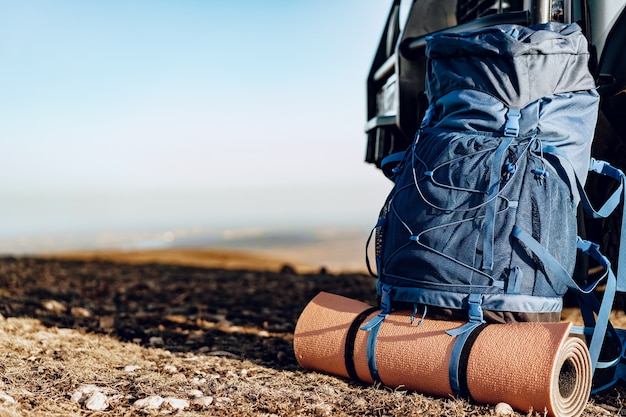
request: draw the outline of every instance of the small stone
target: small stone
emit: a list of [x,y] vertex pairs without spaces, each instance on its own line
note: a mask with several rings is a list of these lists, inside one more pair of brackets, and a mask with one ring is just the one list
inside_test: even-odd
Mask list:
[[171,380],[174,382],[185,382],[187,381],[187,377],[182,373],[178,372],[171,376]]
[[514,412],[512,408],[509,404],[504,402],[501,402],[495,405],[495,412],[496,416],[511,416],[515,413]]
[[161,337],[155,336],[149,338],[149,344],[152,345],[156,346],[160,346],[164,344],[163,338]]
[[137,365],[128,365],[124,367],[124,371],[128,373],[132,373],[140,369],[141,369],[141,367]]
[[164,399],[157,395],[152,395],[145,398],[135,401],[134,406],[145,409],[156,409],[160,408],[164,401]]
[[189,320],[186,316],[180,315],[169,315],[163,318],[173,323],[182,324],[184,324],[188,322]]
[[72,401],[80,404],[81,403],[85,400],[83,400],[84,395],[83,393],[79,391],[76,391],[72,393],[71,397],[70,397]]
[[216,401],[216,405],[220,406],[224,406],[232,403],[232,401],[230,398],[226,397],[219,397],[214,401]]
[[47,310],[56,314],[60,314],[64,313],[67,309],[65,305],[58,301],[54,300],[44,300],[42,303],[42,307]]
[[175,410],[181,410],[189,407],[190,404],[188,400],[184,399],[181,399],[173,397],[168,397],[163,400],[163,404],[166,405]]
[[206,384],[207,381],[206,378],[201,378],[195,377],[193,378],[192,378],[190,382],[196,385],[201,385]]
[[243,377],[247,377],[248,373],[248,370],[244,369],[243,368],[240,372],[240,376]]
[[207,355],[212,356],[222,356],[226,357],[237,358],[237,355],[233,353],[227,351],[219,350],[215,350],[217,351],[212,351]]
[[115,320],[116,319],[112,316],[103,316],[99,318],[99,327],[104,330],[110,330],[114,328]]
[[193,404],[199,406],[206,407],[210,406],[213,402],[213,397],[211,396],[199,396],[201,397],[194,398],[192,401]]
[[87,409],[95,411],[100,411],[105,410],[108,406],[108,400],[106,396],[102,393],[97,391],[92,394],[85,400],[84,405]]
[[163,371],[169,374],[174,374],[178,373],[178,369],[174,366],[172,365],[166,365],[163,367]]
[[193,390],[189,390],[187,393],[190,397],[199,398],[204,396],[204,394],[201,390],[195,389],[191,389]]
[[91,317],[91,313],[86,309],[81,307],[72,307],[70,310],[71,315],[77,317],[87,318]]
[[15,400],[9,395],[3,392],[0,392],[0,404],[5,405],[10,405],[15,404]]
[[99,387],[95,385],[90,384],[86,384],[78,387],[76,391],[73,392],[71,396],[71,400],[80,404],[82,404],[91,396],[95,393],[100,391]]

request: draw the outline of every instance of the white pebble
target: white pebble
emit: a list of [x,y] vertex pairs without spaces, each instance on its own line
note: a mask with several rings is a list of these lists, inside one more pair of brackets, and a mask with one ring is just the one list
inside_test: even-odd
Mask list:
[[204,394],[201,390],[195,389],[191,389],[193,390],[190,390],[186,393],[191,397],[198,398],[204,396]]
[[54,313],[59,314],[64,313],[67,309],[67,307],[62,303],[56,300],[49,299],[51,300],[46,300],[42,302],[42,304],[43,308]]
[[170,374],[174,374],[178,372],[178,370],[175,366],[171,365],[166,365],[163,367],[163,371]]
[[71,396],[71,400],[77,403],[82,403],[84,394],[83,393],[79,391],[74,391]]
[[87,409],[95,411],[100,411],[105,410],[108,406],[108,400],[106,396],[100,392],[96,391],[90,396],[85,400],[84,405]]
[[181,410],[189,407],[190,404],[188,400],[184,399],[174,398],[176,397],[168,397],[164,399],[163,404],[167,405],[173,409],[176,410]]
[[210,406],[213,402],[213,397],[211,396],[200,396],[202,397],[197,397],[192,400],[193,405],[197,405],[205,407]]
[[81,307],[71,307],[70,312],[73,316],[86,318],[91,317],[91,313],[86,309]]
[[9,395],[3,392],[0,392],[0,403],[3,405],[8,405],[15,404],[15,400]]
[[232,403],[232,401],[230,398],[226,397],[218,397],[216,400],[216,405],[221,406],[227,405]]
[[82,404],[93,394],[99,391],[99,387],[95,385],[90,384],[86,384],[78,387],[76,391],[72,393],[71,398],[73,401]]
[[149,344],[152,345],[163,345],[164,343],[163,339],[162,337],[154,336],[149,338]]
[[124,371],[128,373],[132,373],[136,371],[137,370],[141,369],[141,367],[137,365],[128,365],[124,367]]
[[191,383],[192,383],[196,385],[202,385],[206,383],[208,381],[204,378],[199,378],[195,377],[191,379]]
[[158,409],[163,404],[164,400],[163,398],[157,395],[152,395],[145,398],[135,401],[134,406],[145,409]]
[[509,416],[513,415],[514,412],[512,408],[509,404],[504,402],[501,402],[495,405],[495,412],[496,416]]

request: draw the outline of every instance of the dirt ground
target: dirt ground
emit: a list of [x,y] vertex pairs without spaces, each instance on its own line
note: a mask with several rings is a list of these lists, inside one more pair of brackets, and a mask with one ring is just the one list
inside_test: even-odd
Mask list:
[[[362,273],[331,273],[325,270],[300,274],[295,267],[274,262],[263,263],[259,258],[241,258],[228,264],[213,253],[213,264],[189,266],[154,262],[154,258],[126,259],[91,256],[81,260],[5,257],[0,259],[0,365],[0,416],[151,416],[172,414],[183,416],[210,415],[221,416],[487,416],[496,415],[492,405],[477,405],[461,399],[429,397],[421,394],[362,384],[301,369],[294,358],[292,342],[294,326],[302,309],[320,290],[374,303],[374,280]],[[603,394],[592,397],[583,416],[625,415],[626,386],[619,386]],[[542,410],[514,415],[543,416]],[[202,253],[205,259],[211,258],[211,253]]]

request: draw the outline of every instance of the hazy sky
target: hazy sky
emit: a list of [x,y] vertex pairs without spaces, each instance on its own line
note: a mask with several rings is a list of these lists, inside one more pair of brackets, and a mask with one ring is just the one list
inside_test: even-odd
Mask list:
[[[113,193],[167,192],[221,189],[222,194],[253,189],[258,193],[251,201],[240,196],[220,209],[223,214],[243,202],[271,213],[275,201],[262,201],[262,189],[277,188],[295,193],[316,190],[319,208],[304,199],[308,211],[325,210],[333,216],[328,206],[334,204],[349,217],[350,206],[380,207],[390,184],[372,165],[363,162],[365,147],[365,81],[392,0],[228,1],[206,0],[40,0],[0,1],[0,228],[17,235],[25,224],[31,231],[56,222],[56,228],[73,227],[72,219],[94,212],[94,219],[112,223],[125,216],[123,203],[109,210],[90,198]],[[192,215],[173,208],[166,213],[169,217]],[[44,195],[58,200],[48,209]],[[194,207],[195,211],[210,211],[216,207]],[[133,214],[137,217],[150,210],[144,207]],[[378,213],[372,210],[372,224]]]
[[368,182],[374,170],[362,162],[365,146],[365,79],[391,2],[382,0],[249,1],[155,0],[62,1],[0,1],[0,134],[0,191],[91,188],[150,188],[311,183]]

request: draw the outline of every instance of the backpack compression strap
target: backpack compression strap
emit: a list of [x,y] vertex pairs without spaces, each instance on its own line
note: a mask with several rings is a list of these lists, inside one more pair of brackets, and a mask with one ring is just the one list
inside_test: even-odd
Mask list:
[[616,290],[617,282],[609,261],[600,251],[598,245],[578,238],[577,246],[579,250],[595,259],[605,270],[605,274],[585,288],[581,288],[554,257],[536,240],[527,232],[515,225],[512,235],[538,257],[545,267],[552,271],[557,281],[563,282],[565,284],[577,294],[591,294],[601,281],[607,279],[606,286],[602,302],[598,311],[598,315],[589,348],[593,374],[595,372],[598,362],[602,345],[604,341]]
[[[614,167],[607,162],[591,158],[590,161],[589,171],[611,178],[619,182],[619,186],[609,197],[599,210],[594,209],[577,175],[575,175],[576,179],[576,184],[581,200],[581,204],[585,212],[594,219],[598,219],[605,218],[612,214],[620,202],[626,205],[626,176],[621,170]],[[616,290],[620,292],[626,292],[626,210],[623,204],[622,211],[620,234],[620,240],[618,252],[617,283]],[[572,164],[568,157],[556,147],[549,145],[542,147],[542,152],[559,158],[565,161],[573,168]]]
[[[612,166],[606,162],[591,157],[589,171],[611,178],[619,182],[619,186],[598,210],[594,209],[577,175],[575,175],[576,184],[581,200],[581,204],[585,212],[594,219],[605,218],[612,214],[619,204],[623,202],[618,253],[618,260],[617,277],[613,273],[609,260],[599,251],[599,245],[579,239],[577,246],[583,252],[595,259],[605,270],[605,274],[589,287],[583,290],[570,278],[564,278],[564,282],[575,285],[570,287],[578,294],[580,308],[585,324],[585,328],[575,327],[573,332],[592,337],[589,347],[592,364],[592,370],[615,367],[615,372],[612,381],[600,387],[594,388],[592,392],[598,392],[611,386],[621,379],[626,381],[626,364],[621,364],[621,359],[626,357],[626,331],[614,329],[609,319],[616,291],[626,292],[626,210],[624,206],[626,202],[626,177],[622,171]],[[607,331],[618,348],[619,354],[615,359],[607,361],[599,361],[603,341],[607,338]],[[559,163],[554,168],[560,168],[560,160],[564,160],[574,168],[568,157],[556,147],[547,144],[541,148],[545,154],[557,157]],[[607,283],[601,305],[592,292],[595,286],[607,276]],[[550,261],[551,256],[544,248],[536,248],[545,255],[539,256],[543,262],[550,262],[553,266],[555,272],[560,268]],[[532,243],[533,238],[528,239],[518,232],[518,240],[521,235],[527,246]]]
[[[487,203],[485,215],[485,219],[483,247],[483,269],[489,270],[493,269],[495,225],[495,220],[497,208],[498,198],[500,191],[501,171],[506,153],[506,151],[512,143],[515,136],[509,135],[505,135],[493,155],[487,198]],[[517,130],[509,129],[509,132],[514,133],[519,131],[519,126]],[[518,118],[519,120],[519,110],[517,110]],[[509,113],[514,110],[510,108]]]
[[[582,199],[581,202],[586,212],[595,219],[608,217],[615,209],[620,202],[622,202],[622,214],[620,230],[620,242],[618,252],[617,283],[617,291],[626,292],[626,210],[623,205],[626,204],[626,177],[622,171],[612,166],[606,162],[591,158],[590,171],[609,177],[619,182],[619,186],[612,194],[598,211],[594,210],[584,190],[581,195]],[[577,187],[581,188],[580,183]]]
[[486,323],[483,317],[482,302],[482,294],[471,293],[468,298],[468,312],[469,322],[458,328],[446,331],[447,334],[456,338],[453,345],[448,369],[450,386],[454,395],[459,396],[469,397],[469,391],[467,387],[466,373],[467,369],[467,359],[471,348],[479,333],[486,327]]
[[[469,397],[466,374],[467,370],[467,359],[472,346],[479,334],[487,325],[484,319],[481,306],[482,300],[482,294],[470,294],[468,299],[469,307],[469,322],[458,328],[446,332],[447,334],[456,338],[452,347],[448,371],[450,386],[453,394],[458,396]],[[367,342],[367,358],[370,375],[375,382],[381,382],[376,361],[376,343],[379,331],[384,320],[389,315],[384,311],[391,311],[384,308],[384,300],[388,298],[388,294],[383,290],[381,301],[383,308],[380,313],[359,329],[369,332]],[[348,366],[348,356],[346,352],[346,363]],[[353,377],[356,381],[359,377]],[[367,317],[367,313],[363,318]]]
[[391,296],[387,288],[381,288],[380,306],[381,312],[376,316],[363,325],[360,329],[369,332],[367,343],[367,357],[369,370],[372,378],[375,382],[381,382],[376,361],[376,344],[379,330],[384,320],[391,312]]

